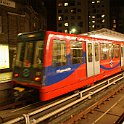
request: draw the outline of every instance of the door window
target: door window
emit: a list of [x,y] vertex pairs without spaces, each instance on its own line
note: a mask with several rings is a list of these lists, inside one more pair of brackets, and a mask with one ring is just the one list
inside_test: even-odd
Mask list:
[[95,43],[95,60],[96,62],[99,61],[99,52],[98,43]]
[[88,43],[88,62],[92,62],[92,43]]
[[123,45],[121,48],[121,57],[123,57],[124,56],[123,49]]

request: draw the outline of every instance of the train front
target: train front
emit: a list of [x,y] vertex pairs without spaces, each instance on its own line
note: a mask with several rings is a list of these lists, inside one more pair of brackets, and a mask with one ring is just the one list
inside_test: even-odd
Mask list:
[[29,98],[30,99],[38,99],[39,97],[39,90],[42,86],[43,75],[44,49],[44,42],[45,32],[39,31],[41,32],[23,33],[19,34],[18,37],[19,41],[17,45],[17,51],[15,63],[13,73],[13,77],[12,82],[14,85],[14,95],[16,100],[25,99]]

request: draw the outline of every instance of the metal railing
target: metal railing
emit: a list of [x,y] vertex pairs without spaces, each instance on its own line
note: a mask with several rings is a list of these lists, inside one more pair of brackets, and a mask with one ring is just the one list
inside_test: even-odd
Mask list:
[[[24,120],[26,124],[36,124],[45,120],[67,109],[68,108],[73,106],[77,104],[86,99],[91,99],[91,97],[95,94],[112,85],[114,85],[120,80],[124,78],[124,74],[122,73],[120,74],[119,74],[111,78],[107,79],[106,80],[99,83],[91,87],[74,94],[57,102],[54,103],[47,106],[46,106],[34,111],[27,114],[23,114],[22,116],[16,118],[2,124],[13,124],[17,122]],[[60,108],[50,112],[51,113],[46,114],[43,116],[36,119],[35,117],[33,118],[34,115],[38,114],[55,106],[64,102],[73,98],[75,97],[78,97],[78,99],[72,102],[67,104],[68,105],[65,105]]]

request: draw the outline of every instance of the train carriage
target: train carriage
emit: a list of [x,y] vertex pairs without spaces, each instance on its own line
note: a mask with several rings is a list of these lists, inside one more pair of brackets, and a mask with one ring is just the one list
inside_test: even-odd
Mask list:
[[14,85],[24,88],[24,91],[28,91],[25,89],[33,89],[38,91],[40,100],[45,101],[59,96],[75,90],[83,87],[88,85],[92,85],[95,82],[119,72],[124,68],[124,43],[119,41],[114,41],[106,39],[94,38],[86,36],[76,35],[49,31],[43,32],[45,31],[40,31],[36,32],[24,33],[18,35],[19,40],[17,48],[17,55],[13,73],[13,79],[12,81]]

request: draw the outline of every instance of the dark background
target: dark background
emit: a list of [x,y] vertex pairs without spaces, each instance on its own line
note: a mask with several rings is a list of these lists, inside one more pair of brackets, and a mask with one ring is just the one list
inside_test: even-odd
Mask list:
[[[47,30],[57,31],[56,30],[56,0],[17,0],[15,1],[19,2],[23,4],[26,4],[32,6],[34,10],[46,18],[47,18]],[[110,7],[113,6],[118,10],[119,7],[124,7],[124,0],[110,0]]]

